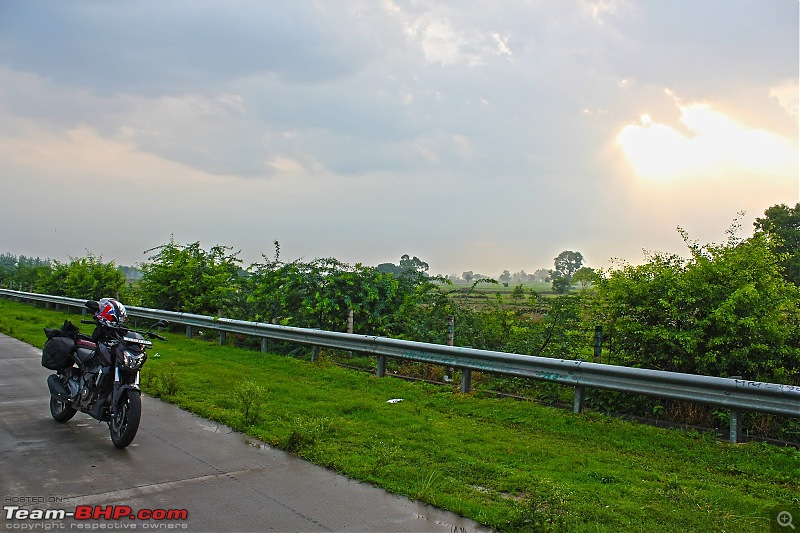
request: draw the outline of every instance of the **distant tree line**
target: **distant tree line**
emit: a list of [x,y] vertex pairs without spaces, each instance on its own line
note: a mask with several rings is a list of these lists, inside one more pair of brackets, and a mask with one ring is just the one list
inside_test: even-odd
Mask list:
[[169,310],[344,331],[349,310],[353,312],[357,333],[444,343],[449,316],[455,317],[457,345],[535,355],[592,359],[592,338],[595,326],[604,328],[603,362],[717,376],[740,375],[753,380],[800,384],[800,206],[772,206],[756,221],[752,237],[738,238],[738,220],[728,231],[727,243],[700,245],[679,229],[687,247],[687,256],[653,253],[640,265],[621,264],[609,270],[588,270],[580,253],[567,250],[554,259],[554,269],[548,272],[555,288],[580,285],[582,290],[551,298],[517,287],[511,295],[516,306],[501,298],[476,307],[469,297],[483,284],[497,281],[465,272],[469,286],[453,285],[448,279],[428,274],[428,264],[416,256],[402,255],[398,264],[349,265],[333,258],[283,261],[277,241],[274,254],[244,268],[238,252],[221,244],[205,250],[198,242],[183,245],[173,240],[150,251],[152,255],[139,268],[142,278],[132,283],[118,267],[91,254],[64,262],[2,254],[0,258],[0,285],[77,298],[119,297],[126,303]]

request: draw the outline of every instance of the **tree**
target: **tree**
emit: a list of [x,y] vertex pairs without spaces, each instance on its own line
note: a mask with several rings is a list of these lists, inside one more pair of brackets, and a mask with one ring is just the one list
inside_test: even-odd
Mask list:
[[530,275],[530,280],[538,282],[545,282],[549,280],[550,274],[550,270],[543,268],[538,268],[534,273]]
[[406,254],[400,258],[399,266],[404,274],[410,272],[423,274],[427,272],[429,268],[429,264],[423,261],[416,256],[411,258]]
[[766,210],[764,218],[756,218],[754,224],[757,233],[766,235],[773,249],[780,258],[784,277],[796,285],[800,285],[800,203],[791,208],[784,204],[772,206]]
[[427,271],[429,267],[428,263],[424,262],[415,255],[412,259],[407,253],[401,256],[398,266],[392,263],[380,263],[377,268],[380,272],[390,273],[397,278],[403,276],[410,277],[419,276],[428,277]]
[[465,281],[469,282],[473,281],[474,275],[473,271],[466,271],[462,273],[462,277]]
[[554,260],[554,269],[550,273],[550,278],[552,281],[552,290],[558,294],[564,294],[568,292],[571,287],[572,281],[572,276],[582,265],[584,259],[580,252],[568,251],[562,251]]
[[552,283],[552,290],[557,294],[564,294],[568,293],[571,287],[571,283],[570,278],[566,277],[556,277]]
[[525,297],[525,291],[526,293],[524,286],[521,284],[517,284],[514,288],[511,293],[511,295],[512,299],[516,301],[521,300]]
[[575,272],[582,267],[584,259],[580,252],[568,251],[562,251],[554,260],[554,271],[556,275],[555,277],[565,277],[570,279]]
[[378,271],[385,273],[389,273],[397,277],[398,277],[402,274],[403,270],[401,267],[392,263],[381,263],[376,267]]
[[580,284],[582,289],[584,289],[589,285],[597,282],[600,278],[598,274],[594,269],[587,267],[582,267],[577,270],[571,278],[571,282],[574,283]]
[[498,277],[498,281],[503,284],[507,286],[507,285],[511,280],[511,275],[509,271],[508,270],[504,270],[500,276]]

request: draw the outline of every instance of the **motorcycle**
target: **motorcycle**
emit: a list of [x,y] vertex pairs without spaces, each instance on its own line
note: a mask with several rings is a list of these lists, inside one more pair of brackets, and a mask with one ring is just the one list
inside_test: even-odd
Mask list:
[[93,312],[93,320],[81,320],[81,323],[95,325],[93,336],[83,334],[67,320],[60,330],[45,329],[48,339],[43,355],[42,365],[57,372],[48,377],[47,382],[50,393],[50,413],[57,422],[68,422],[79,410],[102,422],[108,422],[111,439],[115,447],[122,449],[132,442],[138,430],[141,414],[141,391],[139,387],[139,372],[147,358],[146,350],[154,345],[150,339],[168,340],[151,330],[169,325],[165,320],[158,321],[146,331],[131,329],[124,326],[127,316],[124,306],[111,299],[98,301],[87,301],[85,306]]

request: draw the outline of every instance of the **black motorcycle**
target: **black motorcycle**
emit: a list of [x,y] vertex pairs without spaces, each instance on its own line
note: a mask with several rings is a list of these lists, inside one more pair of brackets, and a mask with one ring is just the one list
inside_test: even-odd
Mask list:
[[[79,410],[102,422],[108,422],[112,443],[118,448],[124,448],[132,442],[138,430],[141,414],[141,392],[139,386],[139,372],[147,358],[146,350],[154,344],[148,338],[167,340],[151,330],[168,325],[166,321],[158,321],[147,331],[139,331],[122,326],[116,327],[102,324],[96,317],[94,321],[82,320],[82,323],[95,325],[93,336],[84,335],[70,322],[66,320],[61,329],[45,329],[48,340],[43,351],[42,365],[57,372],[48,377],[47,381],[51,396],[50,409],[52,417],[59,422],[68,422]],[[101,306],[95,301],[88,301],[85,306],[95,313],[95,318]]]

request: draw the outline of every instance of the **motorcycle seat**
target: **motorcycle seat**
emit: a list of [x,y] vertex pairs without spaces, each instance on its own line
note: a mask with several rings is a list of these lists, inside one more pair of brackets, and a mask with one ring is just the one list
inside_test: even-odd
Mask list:
[[95,350],[96,348],[96,343],[93,342],[87,339],[79,338],[77,339],[76,340],[76,347],[81,348],[86,348],[91,350]]

